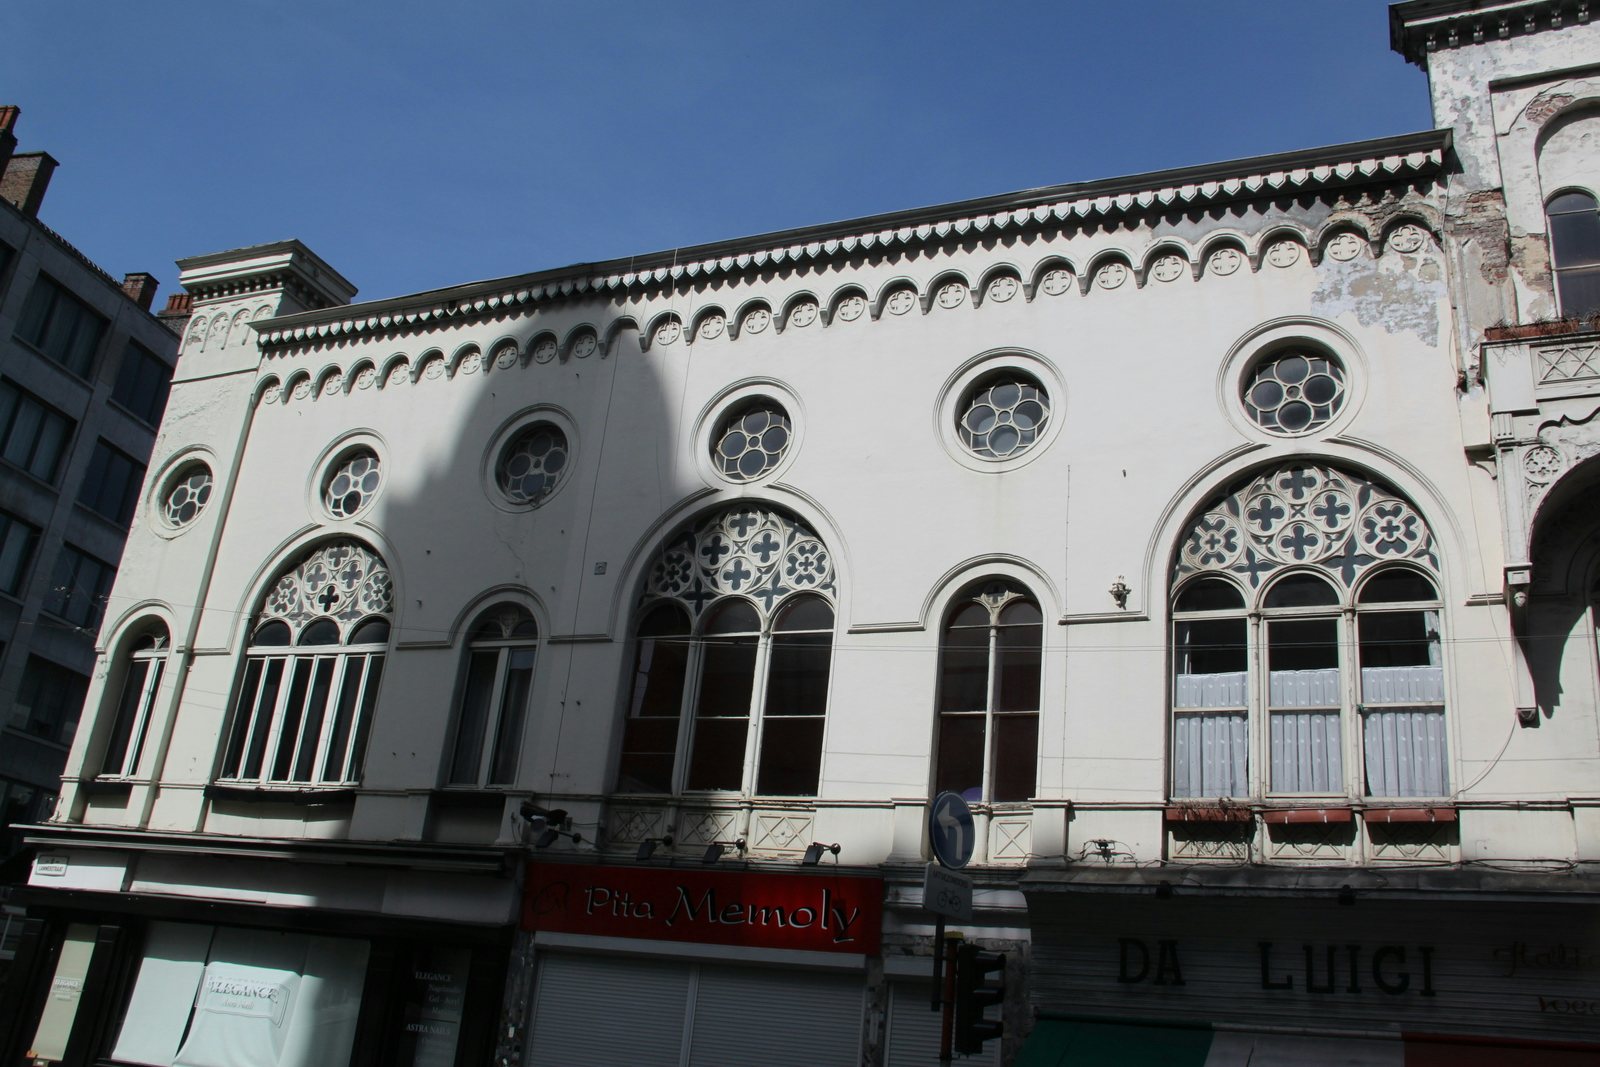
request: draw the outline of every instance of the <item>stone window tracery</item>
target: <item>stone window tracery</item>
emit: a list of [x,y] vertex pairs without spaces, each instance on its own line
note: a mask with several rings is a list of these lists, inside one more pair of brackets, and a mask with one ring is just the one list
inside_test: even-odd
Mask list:
[[635,635],[634,671],[625,719],[618,785],[619,792],[733,791],[766,795],[815,796],[818,788],[832,649],[835,577],[830,553],[813,531],[781,512],[757,505],[715,513],[672,539],[660,551],[646,578]]
[[324,488],[323,501],[328,513],[335,519],[350,518],[370,505],[381,485],[381,466],[378,456],[369,448],[359,448],[344,455],[333,468]]
[[173,529],[181,529],[196,520],[208,503],[213,489],[213,476],[209,468],[203,464],[187,465],[170,481],[161,503],[161,514],[164,521]]
[[506,445],[496,463],[495,474],[498,488],[512,504],[537,507],[556,491],[567,469],[570,453],[567,437],[559,427],[542,421],[519,433]]
[[724,420],[713,443],[712,458],[718,472],[731,480],[743,482],[757,479],[774,469],[784,458],[793,439],[792,425],[786,411],[776,402],[764,399],[741,408]]
[[1243,403],[1248,416],[1265,431],[1281,435],[1296,435],[1319,429],[1333,419],[1342,408],[1346,397],[1345,371],[1339,361],[1319,348],[1301,346],[1276,352],[1256,363],[1243,390]]
[[1006,372],[982,381],[969,395],[958,420],[957,430],[960,441],[973,454],[984,459],[1006,459],[1021,454],[1033,446],[1044,432],[1050,417],[1050,398],[1037,381],[1016,372]]
[[357,542],[342,539],[312,550],[281,572],[263,598],[255,618],[220,775],[226,781],[258,785],[345,785],[358,781],[381,676],[393,607],[393,586],[385,561]]

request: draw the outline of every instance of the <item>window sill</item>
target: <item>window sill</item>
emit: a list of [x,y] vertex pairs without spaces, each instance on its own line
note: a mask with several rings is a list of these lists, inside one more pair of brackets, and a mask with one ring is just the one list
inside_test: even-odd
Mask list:
[[107,778],[82,779],[78,784],[79,791],[90,797],[125,798],[131,794],[133,782],[127,779]]
[[347,786],[323,787],[292,787],[212,782],[205,787],[204,794],[209,799],[245,800],[262,803],[283,803],[309,806],[351,802],[356,796],[356,788]]
[[1424,805],[1367,807],[1364,813],[1364,819],[1369,824],[1453,823],[1457,821],[1457,813],[1454,807],[1448,804]]
[[1242,805],[1184,805],[1169,805],[1165,810],[1165,820],[1169,823],[1243,823],[1251,821],[1253,814],[1249,807]]
[[1263,822],[1269,825],[1345,824],[1353,822],[1353,810],[1347,807],[1298,807],[1269,809],[1262,812]]

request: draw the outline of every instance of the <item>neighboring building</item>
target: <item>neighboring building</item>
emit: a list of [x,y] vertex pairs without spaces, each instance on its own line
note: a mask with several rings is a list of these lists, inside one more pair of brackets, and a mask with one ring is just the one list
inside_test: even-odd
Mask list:
[[975,813],[973,940],[1006,951],[1005,1034],[992,1057],[1020,1063],[1587,1063],[1599,1056],[1600,670],[1594,631],[1600,572],[1600,176],[1600,31],[1577,0],[1415,0],[1392,9],[1394,47],[1429,70],[1439,130],[954,204],[351,305],[352,285],[296,241],[181,262],[193,312],[176,378],[55,818],[31,829],[30,927],[9,992],[21,1008],[0,1055],[74,1064],[929,1064],[938,1039],[928,980],[934,923],[922,900],[929,801],[941,790],[966,795]]
[[[26,878],[26,865],[5,864],[22,846],[9,827],[48,819],[54,814],[61,774],[94,666],[96,637],[140,491],[176,359],[178,338],[149,312],[158,282],[145,273],[128,274],[120,284],[37,218],[56,161],[46,153],[15,153],[17,107],[0,107],[0,883]],[[9,957],[13,939],[0,934],[0,968]]]

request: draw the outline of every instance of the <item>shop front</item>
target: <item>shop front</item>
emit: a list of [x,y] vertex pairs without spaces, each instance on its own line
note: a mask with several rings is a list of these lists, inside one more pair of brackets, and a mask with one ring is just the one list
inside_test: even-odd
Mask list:
[[[0,1063],[38,1065],[134,1064],[155,1067],[451,1067],[489,1062],[514,931],[516,874],[494,855],[425,857],[458,870],[437,873],[438,889],[414,873],[378,865],[357,850],[301,849],[299,860],[67,850],[39,854],[24,896],[30,915],[4,995],[9,1019],[0,1028]],[[473,918],[450,914],[449,890],[480,905],[500,896],[499,921],[485,908]],[[171,891],[179,874],[187,881],[182,896]]]
[[1365,1067],[1500,1064],[1562,1065],[1600,1062],[1600,906],[1583,896],[1427,895],[1336,885],[1275,894],[1166,883],[1088,888],[1040,881],[1028,887],[1034,942],[1032,999],[1039,1020],[1018,1062],[1025,1067],[1097,1064],[1351,1064]]
[[540,862],[530,865],[526,883],[522,926],[533,934],[533,978],[524,1062],[530,1065],[683,1065],[758,1063],[771,1066],[860,1063],[872,1013],[871,963],[880,953],[883,883],[879,878],[813,873],[605,866]]

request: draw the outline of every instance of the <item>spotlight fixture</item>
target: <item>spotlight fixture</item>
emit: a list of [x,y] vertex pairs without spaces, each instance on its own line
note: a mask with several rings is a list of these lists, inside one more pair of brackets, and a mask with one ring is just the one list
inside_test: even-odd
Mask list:
[[745,839],[741,838],[731,842],[713,841],[709,843],[701,861],[704,865],[712,865],[717,863],[729,847],[734,848],[741,856],[744,852],[746,847]]
[[828,853],[837,857],[842,847],[838,843],[828,844],[813,842],[806,849],[801,862],[803,866],[815,866],[819,864],[823,854]]
[[670,833],[659,838],[648,838],[640,842],[636,855],[636,861],[643,862],[651,859],[657,847],[661,846],[670,848],[675,841]]
[[544,809],[530,800],[525,800],[518,810],[526,824],[523,836],[524,842],[531,842],[535,848],[542,849],[547,848],[563,837],[570,839],[574,845],[581,843],[583,835],[570,829],[570,816],[565,809]]

